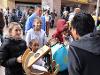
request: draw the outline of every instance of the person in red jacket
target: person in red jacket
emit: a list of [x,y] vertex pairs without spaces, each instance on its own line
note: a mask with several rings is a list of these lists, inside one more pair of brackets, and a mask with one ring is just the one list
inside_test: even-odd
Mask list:
[[60,43],[64,43],[64,39],[63,34],[66,32],[67,33],[69,29],[69,26],[67,22],[63,19],[59,19],[56,24],[56,31],[55,32],[52,36],[53,38],[57,38]]

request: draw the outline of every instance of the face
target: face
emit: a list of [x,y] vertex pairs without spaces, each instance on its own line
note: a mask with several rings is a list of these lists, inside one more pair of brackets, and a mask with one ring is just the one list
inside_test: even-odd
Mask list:
[[32,45],[31,47],[33,52],[36,52],[38,50],[39,46],[39,45],[38,41],[35,41]]
[[21,38],[21,27],[19,25],[15,25],[17,26],[14,26],[10,34],[11,34],[11,36],[17,39],[17,38]]
[[70,28],[69,30],[69,23],[67,21],[66,24],[65,23],[64,28],[66,28],[66,30],[62,32],[62,34],[67,36],[69,32]]
[[62,33],[63,36],[68,36],[68,32],[64,31]]
[[29,11],[29,15],[32,15],[33,11],[33,9],[30,9]]
[[42,14],[42,9],[41,8],[37,8],[37,12],[38,16],[41,16]]
[[36,31],[40,31],[41,29],[41,21],[40,20],[36,20],[34,23],[34,28]]
[[71,34],[74,40],[78,40],[79,39],[79,35],[77,34],[76,29],[72,28],[71,29]]
[[69,24],[70,23],[66,22],[65,27],[68,28],[69,28]]
[[76,8],[75,11],[76,13],[80,13],[81,9],[80,11],[80,8]]

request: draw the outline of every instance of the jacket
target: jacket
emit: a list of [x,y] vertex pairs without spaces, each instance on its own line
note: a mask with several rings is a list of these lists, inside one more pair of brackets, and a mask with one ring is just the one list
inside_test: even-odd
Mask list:
[[1,47],[0,48],[0,64],[5,67],[5,75],[24,75],[24,71],[22,67],[22,64],[21,64],[16,61],[17,57],[18,57],[23,54],[27,47],[26,46],[26,42],[24,40],[20,39],[21,40],[16,40],[12,38],[5,38]]
[[80,38],[80,40],[73,41],[70,45],[70,49],[68,54],[69,58],[68,57],[69,61],[69,67],[68,65],[69,75],[100,75],[100,31],[96,31],[98,32],[94,32],[86,35]]
[[[28,33],[26,32],[32,28],[34,28],[33,24],[34,20],[38,15],[35,13],[34,13],[29,17],[27,19],[25,25],[25,32]],[[43,16],[41,16],[42,26],[41,28],[45,31],[46,29],[46,24],[45,17]]]

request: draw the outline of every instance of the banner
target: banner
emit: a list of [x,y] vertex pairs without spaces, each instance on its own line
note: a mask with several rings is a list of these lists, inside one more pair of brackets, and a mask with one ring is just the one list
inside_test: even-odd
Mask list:
[[88,3],[88,0],[76,0],[79,2]]

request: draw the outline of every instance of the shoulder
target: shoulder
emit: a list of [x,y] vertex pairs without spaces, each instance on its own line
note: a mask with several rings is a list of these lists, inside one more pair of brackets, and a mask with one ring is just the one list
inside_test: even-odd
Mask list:
[[33,30],[32,28],[28,30],[27,33],[31,33],[35,31]]
[[4,38],[2,44],[1,43],[1,48],[8,48],[6,47],[10,46],[11,42],[12,42],[10,38]]
[[23,39],[21,39],[21,42],[25,43],[27,42]]
[[34,12],[32,15],[27,18],[30,20],[31,20],[36,17],[36,14]]
[[41,31],[41,33],[45,34],[45,32],[42,28]]
[[10,43],[11,41],[11,39],[9,38],[4,38],[3,40],[3,44],[7,44],[6,45]]
[[46,17],[42,15],[41,18],[45,18]]
[[23,39],[21,39],[20,42],[20,46],[22,46],[26,49],[27,48],[26,41]]

